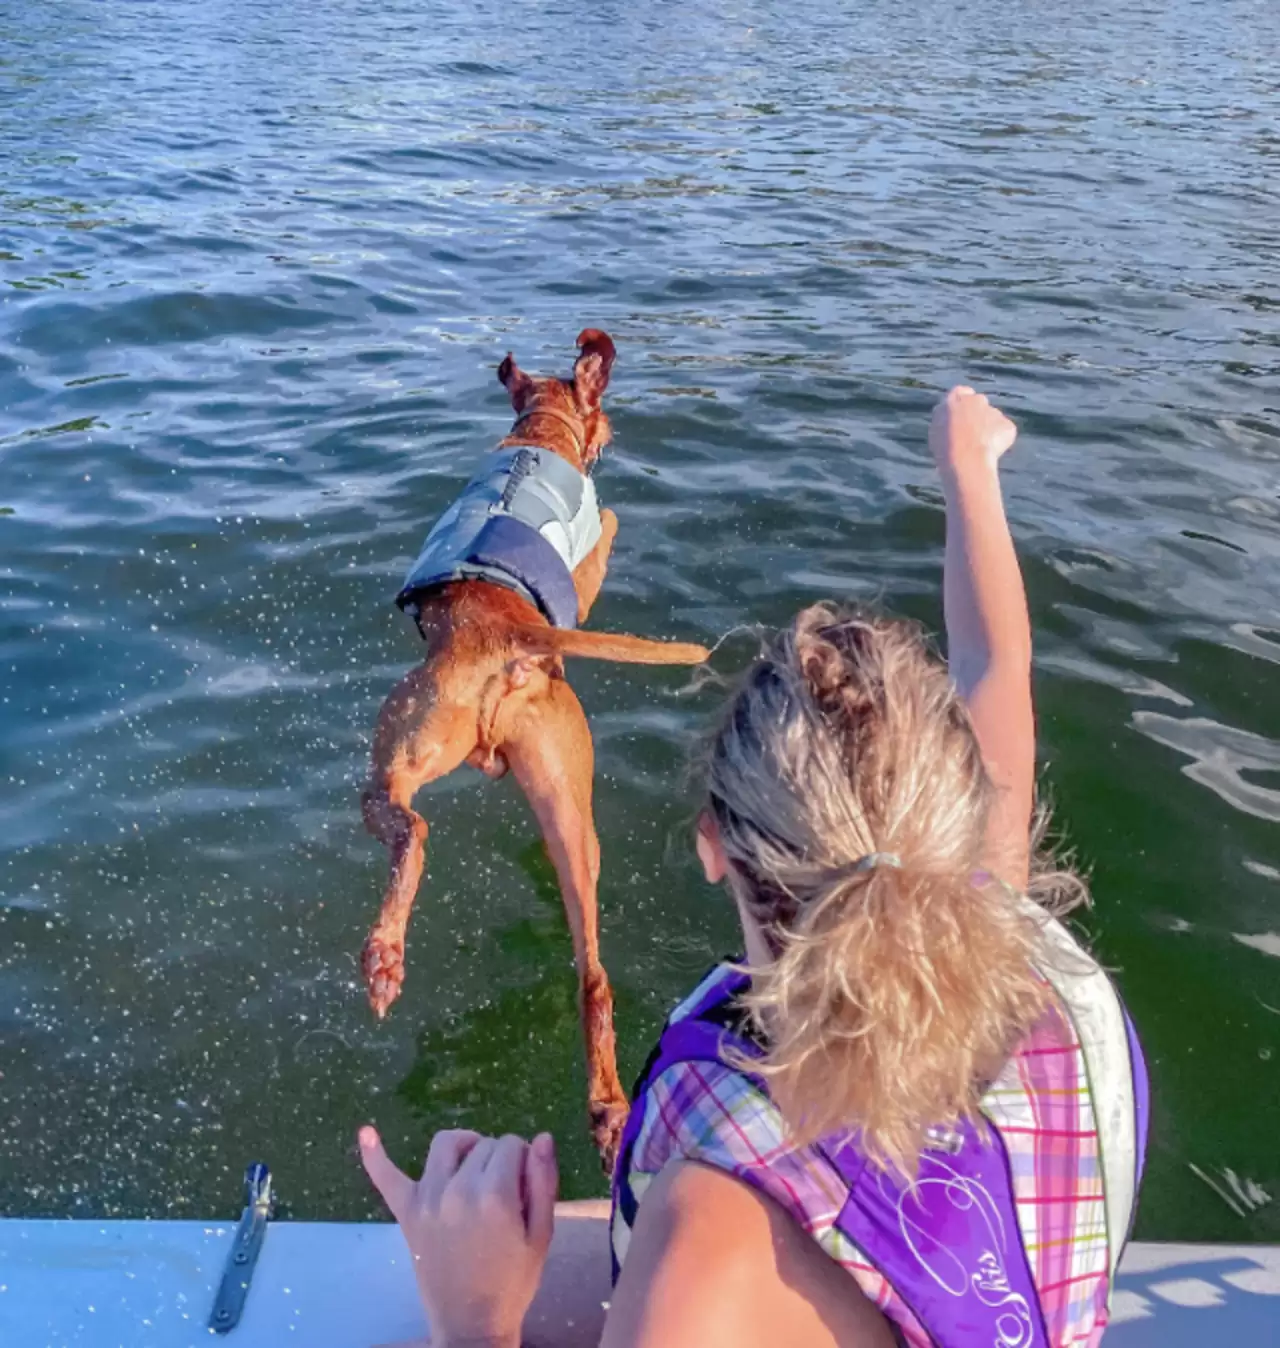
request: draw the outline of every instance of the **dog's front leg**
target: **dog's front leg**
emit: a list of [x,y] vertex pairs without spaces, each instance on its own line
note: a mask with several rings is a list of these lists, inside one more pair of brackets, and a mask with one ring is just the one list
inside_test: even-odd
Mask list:
[[573,573],[573,580],[578,596],[578,624],[585,623],[602,587],[607,572],[608,564],[618,528],[617,515],[608,508],[600,510],[602,533],[594,548],[579,564]]

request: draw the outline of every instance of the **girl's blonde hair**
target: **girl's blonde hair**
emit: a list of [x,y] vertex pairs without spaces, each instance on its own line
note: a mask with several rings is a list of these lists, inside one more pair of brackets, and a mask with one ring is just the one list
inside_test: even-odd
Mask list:
[[[705,748],[707,803],[728,860],[733,890],[764,932],[774,959],[753,970],[747,1004],[768,1047],[750,1067],[765,1076],[797,1145],[856,1128],[871,1159],[913,1176],[929,1129],[976,1116],[980,1094],[1018,1040],[1045,1010],[1050,993],[1036,969],[1045,941],[1034,909],[988,874],[986,833],[993,792],[965,704],[917,625],[870,613],[820,604],[803,610],[750,669]],[[1061,911],[1087,896],[1079,877],[1041,867],[1029,889]]]

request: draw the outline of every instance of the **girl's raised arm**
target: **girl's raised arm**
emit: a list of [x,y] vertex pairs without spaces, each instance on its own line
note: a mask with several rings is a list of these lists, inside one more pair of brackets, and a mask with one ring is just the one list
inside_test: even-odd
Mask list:
[[999,460],[1015,442],[1017,431],[1012,421],[971,388],[954,387],[936,408],[930,428],[929,442],[940,472],[946,500],[946,548],[944,568],[944,602],[950,672],[969,709],[986,767],[998,793],[988,830],[988,866],[1006,883],[1023,890],[1028,880],[1030,826],[1034,795],[1035,729],[1031,690],[1031,632],[1023,581],[1005,514],[998,473]]

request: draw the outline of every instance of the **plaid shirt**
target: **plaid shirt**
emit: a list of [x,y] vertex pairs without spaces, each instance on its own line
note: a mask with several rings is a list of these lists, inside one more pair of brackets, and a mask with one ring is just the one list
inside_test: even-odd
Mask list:
[[[1055,1008],[1048,1012],[1016,1050],[981,1101],[984,1114],[999,1131],[1009,1157],[1021,1237],[1028,1256],[1052,1348],[1091,1348],[1099,1342],[1107,1320],[1108,1250],[1099,1147],[1082,1049],[1068,1016]],[[740,1073],[719,1064],[686,1061],[667,1070],[650,1084],[643,1122],[632,1159],[630,1181],[637,1200],[671,1159],[696,1159],[746,1179],[776,1200],[804,1227],[830,1257],[847,1269],[911,1348],[930,1348],[931,1340],[909,1308],[858,1247],[835,1227],[848,1191],[839,1174],[818,1149],[788,1147],[782,1116],[769,1098]],[[672,1020],[681,1019],[715,980],[731,976],[722,965],[673,1013]],[[614,1214],[614,1248],[621,1263],[629,1237],[619,1213]]]

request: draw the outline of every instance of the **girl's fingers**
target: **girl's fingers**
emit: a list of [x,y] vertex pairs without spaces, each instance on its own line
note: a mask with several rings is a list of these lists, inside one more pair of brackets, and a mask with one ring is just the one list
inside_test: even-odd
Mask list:
[[544,1133],[536,1137],[526,1153],[525,1187],[528,1207],[527,1228],[530,1239],[535,1247],[545,1251],[550,1244],[554,1222],[554,1212],[558,1189],[558,1169],[553,1138],[550,1134]]
[[387,1154],[377,1132],[373,1127],[366,1125],[359,1130],[358,1138],[362,1163],[371,1181],[380,1194],[397,1222],[402,1222],[410,1207],[415,1187],[414,1182],[397,1167]]
[[420,1183],[422,1201],[429,1207],[435,1207],[448,1184],[478,1145],[488,1140],[469,1130],[445,1130],[435,1134],[430,1147]]
[[527,1153],[530,1147],[520,1137],[507,1135],[499,1139],[488,1159],[485,1170],[486,1189],[497,1194],[514,1210],[523,1210],[523,1188]]
[[497,1145],[496,1139],[482,1136],[475,1140],[455,1170],[453,1178],[456,1182],[455,1192],[460,1192],[472,1199],[480,1194],[483,1188],[486,1166]]

